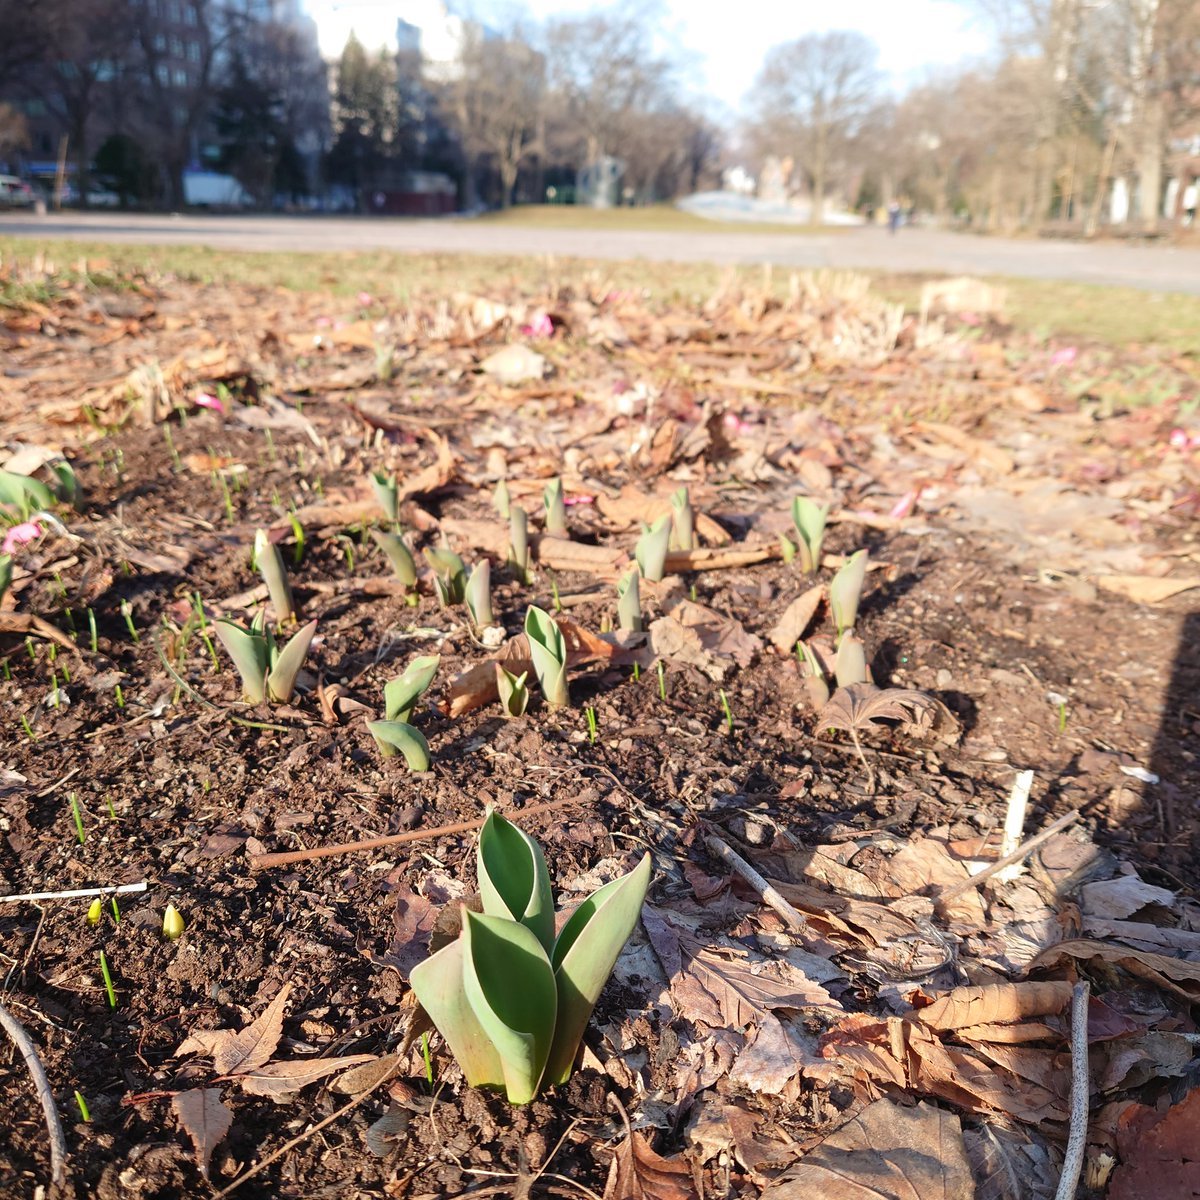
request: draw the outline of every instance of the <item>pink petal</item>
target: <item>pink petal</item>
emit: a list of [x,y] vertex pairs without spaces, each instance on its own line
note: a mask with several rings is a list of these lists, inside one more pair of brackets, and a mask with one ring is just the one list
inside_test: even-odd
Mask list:
[[1077,356],[1077,349],[1072,346],[1061,348],[1053,352],[1050,359],[1051,364],[1056,366],[1073,364],[1076,360]]
[[568,507],[579,505],[593,504],[595,501],[595,497],[591,495],[582,495],[568,495],[564,497],[564,504]]
[[193,398],[193,403],[197,406],[213,410],[221,414],[225,414],[225,407],[221,400],[212,394],[202,393]]
[[13,526],[8,529],[0,546],[0,553],[11,554],[17,546],[32,542],[41,536],[42,530],[38,523],[33,521],[27,521]]
[[896,520],[909,516],[913,511],[923,489],[919,487],[909,492],[898,501],[888,515]]
[[365,307],[370,306],[373,302],[373,298],[371,294],[365,291],[360,291],[357,295],[357,301],[360,306]]

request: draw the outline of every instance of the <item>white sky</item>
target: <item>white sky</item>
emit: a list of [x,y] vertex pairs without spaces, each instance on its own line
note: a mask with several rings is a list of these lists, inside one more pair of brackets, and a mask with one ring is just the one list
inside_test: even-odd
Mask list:
[[[691,75],[692,89],[737,113],[770,46],[811,32],[839,28],[857,29],[871,36],[880,47],[880,66],[899,86],[929,70],[986,53],[989,40],[981,22],[973,19],[968,4],[953,0],[842,0],[841,4],[808,0],[664,0],[670,30],[696,63]],[[436,0],[304,0],[305,7],[318,21],[323,53],[336,57],[352,27],[369,47],[392,39],[397,14],[421,24],[419,15],[438,8]],[[605,6],[595,0],[526,0],[523,6],[535,20]],[[451,7],[487,21],[491,12],[499,14],[498,25],[517,8],[510,0],[451,0]]]

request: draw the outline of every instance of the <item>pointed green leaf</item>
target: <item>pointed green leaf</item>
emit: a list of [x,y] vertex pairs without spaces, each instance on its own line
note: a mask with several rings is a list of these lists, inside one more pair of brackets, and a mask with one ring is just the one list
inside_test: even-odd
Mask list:
[[267,679],[267,689],[270,699],[285,703],[291,699],[295,686],[295,682],[304,661],[317,628],[317,621],[314,619],[299,629],[283,647],[271,656],[273,660]]
[[409,722],[418,699],[430,686],[440,664],[440,655],[418,656],[410,662],[401,676],[388,682],[384,687],[385,715],[388,721]]
[[76,509],[80,509],[82,498],[82,489],[77,475],[72,465],[66,461],[52,465],[57,480],[55,490],[60,501]]
[[794,498],[792,510],[793,521],[800,540],[799,550],[802,569],[807,573],[812,573],[820,567],[823,540],[829,509],[828,505],[818,505],[808,497],[798,496]]
[[215,633],[232,659],[241,677],[245,699],[256,704],[264,702],[266,698],[266,677],[269,665],[269,649],[267,641],[261,632],[253,627],[248,631],[229,619],[221,618],[214,623]]
[[292,620],[295,616],[295,607],[282,555],[278,546],[272,543],[266,530],[260,528],[255,535],[254,552],[258,568],[267,586],[272,606],[275,612],[276,620],[282,622]]
[[516,676],[504,669],[500,664],[496,662],[495,667],[498,692],[503,713],[507,717],[520,717],[526,711],[529,695],[526,683],[529,672],[523,672],[520,676]]
[[672,519],[670,514],[665,514],[641,534],[635,548],[635,558],[642,577],[653,582],[661,581],[665,572],[665,561],[669,548],[672,530]]
[[499,1054],[487,1035],[467,1000],[463,982],[463,940],[461,936],[412,969],[409,982],[418,1000],[449,1048],[470,1086],[503,1087],[504,1076]]
[[695,547],[694,526],[694,516],[690,501],[689,489],[685,486],[677,490],[671,497],[673,534],[672,541],[677,549],[685,551],[691,550]]
[[834,666],[834,671],[838,687],[847,687],[854,684],[870,682],[870,678],[866,662],[864,643],[859,639],[848,632],[840,638]]
[[506,481],[502,478],[498,482],[493,494],[493,503],[499,516],[503,519],[510,519],[511,497]]
[[49,487],[40,481],[29,476],[7,471],[0,470],[0,503],[11,505],[17,508],[23,517],[27,517],[33,511],[52,508],[54,504],[54,496]]
[[547,1064],[545,1079],[547,1083],[562,1083],[569,1077],[577,1050],[588,1021],[621,951],[638,921],[651,877],[651,858],[647,853],[633,871],[601,888],[579,906],[564,926],[555,944],[552,957],[558,993],[558,1011],[553,1045]]
[[855,623],[868,564],[868,550],[860,549],[853,554],[834,576],[829,585],[829,598],[831,615],[839,635],[851,628]]
[[786,535],[781,533],[779,537],[781,557],[784,564],[790,564],[794,559],[796,555],[796,546],[788,539]]
[[563,487],[561,478],[555,478],[546,485],[543,496],[545,511],[545,527],[547,534],[564,537],[568,535]]
[[515,1104],[525,1104],[537,1094],[553,1039],[557,1006],[555,975],[543,946],[527,927],[512,920],[464,911],[463,931],[464,949],[463,977],[464,989],[471,1008],[500,1057],[508,1100]]
[[2,603],[5,595],[9,589],[11,585],[13,573],[13,560],[11,555],[0,555],[0,603]]
[[636,567],[617,583],[618,611],[618,623],[621,630],[640,632],[644,629],[640,604],[639,573]]
[[469,611],[477,627],[489,626],[495,623],[491,601],[490,582],[490,562],[483,558],[472,570],[465,589],[464,596]]
[[529,644],[532,664],[547,703],[552,706],[562,706],[570,703],[566,679],[566,651],[565,642],[561,631],[550,615],[536,606],[530,606],[527,612],[525,630]]
[[393,757],[398,750],[403,756],[411,772],[424,772],[430,770],[430,754],[427,740],[415,727],[400,721],[373,721],[366,724],[384,758]]
[[424,554],[433,572],[440,602],[448,607],[462,602],[466,580],[465,565],[460,556],[444,548],[425,548]]
[[510,507],[510,561],[520,574],[523,580],[527,579],[529,559],[528,532],[528,515],[522,507],[514,505]]
[[407,587],[414,587],[417,582],[417,570],[412,554],[400,535],[371,528],[370,533],[373,539],[387,557],[397,579]]
[[394,523],[398,518],[398,493],[396,477],[382,472],[372,472],[369,477],[371,489],[387,520]]
[[548,952],[554,943],[554,916],[552,891],[545,859],[536,841],[495,811],[490,811],[484,825],[477,846],[477,871],[479,888],[484,912],[491,916],[508,917],[529,927]]

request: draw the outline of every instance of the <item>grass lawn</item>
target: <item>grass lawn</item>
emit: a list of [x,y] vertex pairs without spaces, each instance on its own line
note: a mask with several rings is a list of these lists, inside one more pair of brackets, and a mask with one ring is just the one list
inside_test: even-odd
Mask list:
[[[589,278],[615,288],[645,288],[665,300],[707,296],[732,270],[703,263],[608,262],[504,256],[439,255],[390,252],[253,253],[209,250],[201,247],[153,246],[0,238],[0,264],[30,264],[40,253],[62,270],[74,269],[85,260],[92,274],[132,269],[164,272],[206,283],[242,282],[254,285],[355,295],[361,290],[391,301],[436,291],[486,291],[515,280],[527,287]],[[1115,345],[1144,342],[1192,352],[1200,345],[1200,296],[1039,280],[995,279],[1009,291],[1009,315],[1017,328],[1045,338],[1093,339]],[[533,209],[515,209],[487,220],[543,223],[550,212],[598,220],[625,219],[629,213],[650,219],[708,222],[668,208],[599,211],[543,206]],[[923,278],[867,271],[878,294],[915,310]],[[38,298],[44,283],[13,283],[0,276],[0,305]],[[761,282],[761,268],[740,268],[735,273],[748,281]],[[789,272],[777,268],[772,274],[774,287],[786,289]]]

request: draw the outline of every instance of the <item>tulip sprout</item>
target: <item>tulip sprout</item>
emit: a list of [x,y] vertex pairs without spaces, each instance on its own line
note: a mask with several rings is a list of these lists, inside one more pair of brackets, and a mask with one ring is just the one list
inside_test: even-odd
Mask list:
[[461,935],[413,969],[410,979],[415,995],[473,1086],[504,1088],[510,1104],[527,1104],[545,1086],[563,1083],[569,1078],[586,1025],[620,953],[638,921],[650,880],[651,860],[647,854],[631,872],[600,888],[578,907],[555,938],[554,902],[545,859],[536,842],[496,813],[490,811],[477,846],[477,870],[483,913],[463,909]]
[[510,518],[511,506],[511,498],[506,480],[500,478],[493,493],[493,504],[501,518],[506,520]]
[[661,581],[665,573],[665,562],[670,543],[672,530],[672,518],[670,514],[664,514],[649,527],[643,526],[643,532],[636,545],[635,558],[642,577],[653,582]]
[[384,689],[385,715],[387,721],[410,722],[414,709],[419,698],[430,686],[440,664],[440,656],[418,656],[408,665],[403,674],[387,683]]
[[316,619],[300,628],[284,646],[279,646],[266,623],[265,612],[259,611],[248,630],[227,618],[218,619],[213,626],[218,638],[233,660],[242,680],[244,697],[249,703],[258,704],[268,701],[286,703],[292,698],[296,681],[317,627]]
[[865,647],[862,641],[848,631],[840,638],[834,665],[834,671],[838,688],[847,687],[856,684],[870,682],[870,677],[866,661]]
[[35,511],[52,508],[55,501],[54,494],[48,486],[35,478],[8,471],[0,470],[0,503],[16,509],[21,521],[27,520]]
[[173,941],[178,939],[185,930],[185,922],[181,915],[172,903],[168,903],[164,915],[162,926],[163,936],[168,940]]
[[802,570],[807,574],[815,572],[820,565],[823,540],[829,509],[828,505],[818,505],[808,497],[798,496],[793,500],[792,513],[793,522],[799,537],[799,552]]
[[781,559],[785,565],[791,563],[795,558],[797,551],[796,545],[782,532],[779,537]]
[[623,630],[637,632],[643,631],[643,623],[640,606],[639,573],[636,567],[617,583],[618,613],[619,627]]
[[560,476],[546,485],[543,495],[545,514],[545,531],[552,536],[568,537],[568,530],[562,481]]
[[678,550],[689,551],[695,548],[694,519],[688,488],[684,486],[677,490],[671,498],[672,516],[672,545]]
[[510,536],[509,561],[522,581],[528,584],[529,576],[528,516],[524,509],[513,504],[510,509]]
[[277,621],[282,622],[295,620],[296,611],[282,555],[278,546],[271,542],[267,531],[260,528],[255,535],[254,554],[258,569],[266,584]]
[[495,665],[497,688],[503,715],[507,717],[520,717],[527,709],[529,694],[526,684],[529,672],[524,672],[518,676],[511,674],[497,662]]
[[412,772],[424,772],[430,770],[430,754],[427,741],[419,730],[403,721],[388,720],[367,722],[367,726],[383,757],[389,758],[400,752]]
[[369,534],[387,558],[397,579],[407,588],[414,587],[417,582],[417,568],[411,552],[399,533],[391,533],[372,528]]
[[485,558],[475,565],[471,572],[464,591],[464,598],[472,619],[477,628],[494,625],[494,615],[491,601],[490,582],[490,562]]
[[466,583],[466,571],[465,564],[460,556],[449,550],[442,548],[425,548],[424,554],[434,574],[434,585],[440,603],[447,608],[463,602]]
[[802,641],[796,643],[796,653],[803,672],[803,680],[811,705],[818,711],[830,700],[830,688],[820,661]]
[[855,625],[868,562],[868,550],[860,549],[853,554],[836,573],[829,585],[830,610],[839,638]]
[[372,472],[369,476],[370,487],[375,498],[383,512],[386,520],[394,524],[398,519],[398,490],[396,476],[379,472]]
[[525,627],[533,669],[549,706],[564,706],[570,704],[566,676],[567,654],[565,642],[561,629],[549,614],[535,606],[530,606],[527,612]]
[[9,589],[11,585],[13,573],[13,560],[11,555],[0,555],[0,603],[2,603],[5,595]]

